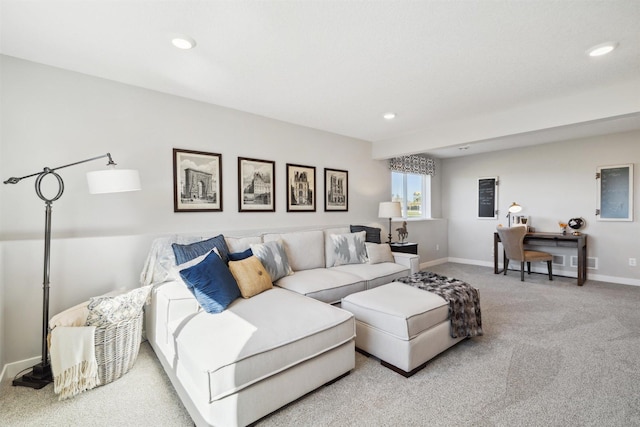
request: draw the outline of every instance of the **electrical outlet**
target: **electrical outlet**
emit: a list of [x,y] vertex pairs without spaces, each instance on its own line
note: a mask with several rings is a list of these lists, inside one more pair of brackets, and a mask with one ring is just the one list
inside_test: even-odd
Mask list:
[[439,244],[436,244],[435,247],[436,251],[439,251]]
[[633,267],[637,266],[637,263],[636,258],[629,258],[629,266],[635,266]]

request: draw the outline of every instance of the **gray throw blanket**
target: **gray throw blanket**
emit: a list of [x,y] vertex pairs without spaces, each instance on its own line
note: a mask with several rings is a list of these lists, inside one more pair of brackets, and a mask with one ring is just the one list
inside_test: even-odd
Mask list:
[[477,290],[467,283],[456,279],[438,275],[434,273],[426,271],[422,271],[409,276],[395,280],[398,282],[404,283],[436,294],[445,299],[449,304],[450,328],[451,338],[480,336],[483,335],[479,294]]

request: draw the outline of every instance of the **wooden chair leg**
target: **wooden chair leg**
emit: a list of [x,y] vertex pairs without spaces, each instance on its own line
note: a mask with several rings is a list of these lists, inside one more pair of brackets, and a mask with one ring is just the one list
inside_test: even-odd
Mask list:
[[552,261],[550,260],[551,261],[547,261],[548,270],[549,280],[551,281],[553,280],[552,271]]
[[521,263],[521,281],[524,281],[524,266],[525,262],[523,260]]

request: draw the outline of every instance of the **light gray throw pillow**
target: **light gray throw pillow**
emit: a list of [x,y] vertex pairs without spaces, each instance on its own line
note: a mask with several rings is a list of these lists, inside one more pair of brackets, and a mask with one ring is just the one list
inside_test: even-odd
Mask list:
[[334,266],[365,263],[367,261],[365,243],[365,231],[360,232],[343,234],[334,234],[330,235],[333,246],[334,252]]
[[253,253],[262,263],[274,283],[279,279],[293,273],[289,263],[287,255],[284,249],[282,241],[278,240],[279,241],[271,241],[259,244],[251,244],[251,249]]

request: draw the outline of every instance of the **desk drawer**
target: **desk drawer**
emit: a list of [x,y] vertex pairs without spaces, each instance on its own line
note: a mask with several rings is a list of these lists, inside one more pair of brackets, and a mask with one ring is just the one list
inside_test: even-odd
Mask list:
[[524,242],[525,246],[530,246],[553,247],[566,247],[573,248],[577,247],[577,242],[573,241],[569,241],[558,239],[557,240],[551,239],[546,240],[533,240]]

